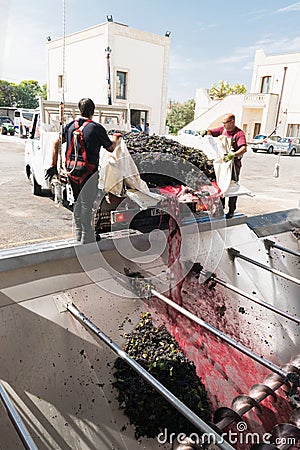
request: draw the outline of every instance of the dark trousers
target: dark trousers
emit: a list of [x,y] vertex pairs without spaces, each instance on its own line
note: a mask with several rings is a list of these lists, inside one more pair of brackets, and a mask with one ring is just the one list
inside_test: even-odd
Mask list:
[[73,211],[75,227],[76,240],[84,243],[93,242],[95,238],[94,227],[94,219],[93,208],[98,188],[98,171],[92,175],[86,178],[83,182],[78,184],[69,179],[72,189],[75,202]]
[[[240,171],[241,167],[241,161],[239,160],[235,160],[232,166],[232,169],[231,180],[238,182],[239,180]],[[233,196],[235,197],[229,197],[228,199],[228,203],[229,213],[233,213],[236,209],[237,200],[237,196]],[[221,197],[221,202],[224,210],[225,207],[225,197]]]

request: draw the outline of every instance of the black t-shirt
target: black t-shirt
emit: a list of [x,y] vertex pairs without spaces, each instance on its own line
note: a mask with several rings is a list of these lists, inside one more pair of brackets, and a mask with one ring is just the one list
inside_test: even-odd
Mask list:
[[[109,148],[113,143],[109,138],[105,129],[101,124],[91,121],[86,124],[83,129],[83,136],[86,153],[88,162],[94,164],[98,165],[99,159],[99,152],[102,145],[105,149]],[[63,131],[63,136],[66,140],[67,145],[66,148],[66,152],[67,152],[73,137],[73,132],[75,129],[75,120],[66,125]],[[81,117],[76,119],[80,128],[86,120]]]

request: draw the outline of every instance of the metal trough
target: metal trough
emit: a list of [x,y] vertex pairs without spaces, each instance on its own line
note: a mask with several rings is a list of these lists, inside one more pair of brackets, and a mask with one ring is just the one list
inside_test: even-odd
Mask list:
[[[238,217],[229,228],[221,221],[211,224],[198,224],[195,236],[195,225],[185,227],[181,255],[181,261],[184,267],[190,259],[201,264],[205,272],[215,273],[218,282],[213,290],[189,271],[185,274],[182,290],[182,308],[190,313],[186,318],[179,309],[172,313],[159,298],[154,296],[143,301],[134,294],[123,269],[138,270],[154,282],[154,292],[168,298],[167,288],[169,281],[166,250],[159,252],[159,243],[166,243],[162,232],[152,232],[149,236],[136,233],[109,235],[98,244],[78,247],[67,241],[2,251],[0,255],[1,284],[0,305],[0,381],[25,434],[30,442],[27,448],[5,407],[0,407],[0,449],[29,448],[74,450],[91,449],[157,449],[163,447],[154,439],[143,439],[141,443],[135,440],[134,431],[119,408],[112,384],[113,379],[112,368],[116,355],[107,343],[122,347],[123,333],[132,329],[142,312],[150,310],[155,321],[164,321],[190,359],[194,360],[198,372],[207,388],[214,411],[224,407],[239,411],[251,429],[259,433],[270,432],[278,422],[289,422],[292,409],[282,388],[282,381],[272,385],[280,402],[270,403],[270,391],[266,388],[258,394],[253,387],[274,373],[283,378],[291,369],[286,365],[299,354],[299,341],[300,293],[298,284],[257,267],[239,258],[232,258],[226,248],[232,248],[263,264],[299,280],[299,242],[290,230],[299,217],[296,209],[294,222],[285,230],[269,230],[268,239],[272,241],[272,250],[266,248],[263,236],[257,236],[254,225],[248,226],[246,217]],[[68,311],[66,307],[70,303],[109,338],[106,343]],[[261,403],[267,418],[257,417],[258,411],[233,399],[247,392]],[[221,431],[232,422],[220,414],[214,419]],[[252,446],[225,444],[218,448],[246,450]],[[222,340],[222,332],[239,345],[230,350],[229,341]],[[210,328],[220,330],[219,337],[212,334]],[[237,351],[239,347],[248,349],[246,354]],[[199,317],[198,323],[190,320],[192,316]],[[282,251],[281,247],[291,249],[290,253]],[[210,326],[203,329],[203,322]]]

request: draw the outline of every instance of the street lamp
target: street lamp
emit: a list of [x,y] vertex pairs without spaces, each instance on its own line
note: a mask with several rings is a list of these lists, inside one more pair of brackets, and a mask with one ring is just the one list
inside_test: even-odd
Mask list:
[[108,86],[107,93],[108,105],[112,105],[111,85],[111,80],[110,61],[110,55],[112,50],[111,49],[108,45],[106,49],[105,49],[107,61],[107,80]]

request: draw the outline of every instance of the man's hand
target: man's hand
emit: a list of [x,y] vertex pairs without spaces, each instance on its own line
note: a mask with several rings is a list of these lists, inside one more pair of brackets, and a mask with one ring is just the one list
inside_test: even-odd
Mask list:
[[208,134],[208,130],[203,130],[199,132],[200,136],[203,137],[207,135]]
[[46,170],[45,173],[45,180],[47,180],[51,181],[51,180],[54,175],[58,175],[58,171],[56,166],[52,166]]
[[224,156],[224,162],[229,162],[235,157],[235,153],[234,152],[230,152]]

